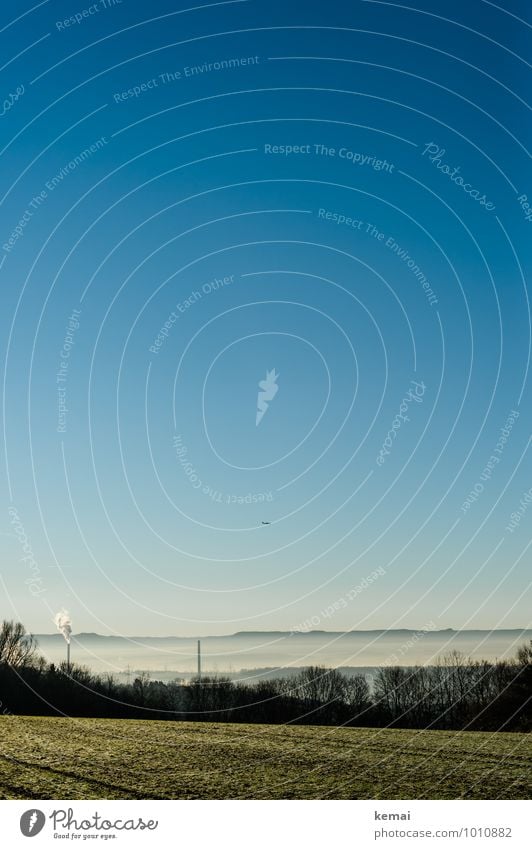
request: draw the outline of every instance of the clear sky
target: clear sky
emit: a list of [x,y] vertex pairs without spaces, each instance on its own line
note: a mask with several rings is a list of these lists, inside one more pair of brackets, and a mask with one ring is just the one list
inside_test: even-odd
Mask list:
[[[530,531],[532,512],[529,291],[532,190],[529,155],[530,28],[525,2],[417,2],[421,10],[386,2],[224,2],[190,7],[174,0],[18,2],[2,10],[1,221],[0,255],[3,403],[1,561],[2,614],[19,618],[33,631],[51,631],[53,613],[66,606],[77,630],[130,634],[198,634],[292,628],[310,619],[321,628],[522,628],[530,624]],[[263,414],[257,425],[258,392]]]

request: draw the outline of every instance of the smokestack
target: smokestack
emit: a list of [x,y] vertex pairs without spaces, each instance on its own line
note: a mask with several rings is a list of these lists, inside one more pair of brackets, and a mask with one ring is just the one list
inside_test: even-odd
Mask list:
[[201,683],[201,655],[200,640],[198,640],[197,643],[197,674],[199,683]]
[[72,625],[70,615],[64,608],[58,613],[56,614],[53,620],[57,628],[62,634],[67,644],[67,672],[70,672],[70,642],[72,630]]

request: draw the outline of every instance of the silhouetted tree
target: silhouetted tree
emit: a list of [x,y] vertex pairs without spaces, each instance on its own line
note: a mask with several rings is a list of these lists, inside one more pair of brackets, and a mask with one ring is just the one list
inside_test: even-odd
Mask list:
[[0,662],[12,667],[17,668],[29,665],[35,659],[37,647],[36,641],[33,636],[27,633],[22,623],[4,620],[0,627]]

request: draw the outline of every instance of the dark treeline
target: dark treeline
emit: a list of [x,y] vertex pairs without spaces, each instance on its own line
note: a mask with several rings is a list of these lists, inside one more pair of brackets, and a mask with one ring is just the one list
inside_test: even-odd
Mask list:
[[186,683],[152,681],[147,674],[141,674],[130,684],[120,683],[111,675],[94,675],[86,667],[48,664],[38,653],[35,642],[20,623],[4,622],[0,629],[0,711],[5,714],[53,715],[263,723],[284,723],[416,728],[523,731],[532,731],[532,644],[520,648],[514,660],[493,662],[469,660],[456,652],[427,667],[384,666],[377,671],[371,687],[363,675],[344,675],[337,670],[314,666],[306,668],[293,677],[249,683],[235,682],[221,676],[204,676]]

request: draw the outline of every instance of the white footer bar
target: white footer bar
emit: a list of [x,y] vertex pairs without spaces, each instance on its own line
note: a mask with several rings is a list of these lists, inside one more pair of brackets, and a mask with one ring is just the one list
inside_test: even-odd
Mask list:
[[77,845],[108,846],[124,849],[131,847],[202,849],[304,849],[312,847],[335,849],[365,849],[369,847],[441,848],[456,847],[506,847],[510,849],[532,849],[532,803],[525,801],[163,801],[98,800],[94,801],[45,801],[0,801],[0,822],[3,846],[40,848]]

